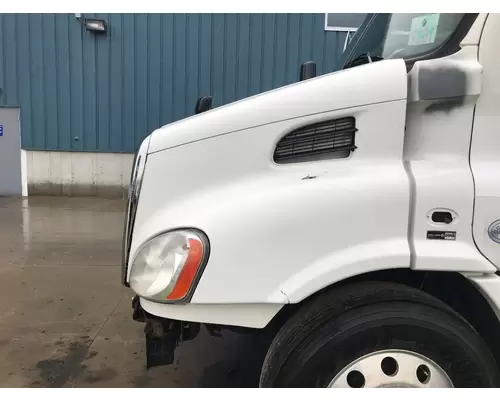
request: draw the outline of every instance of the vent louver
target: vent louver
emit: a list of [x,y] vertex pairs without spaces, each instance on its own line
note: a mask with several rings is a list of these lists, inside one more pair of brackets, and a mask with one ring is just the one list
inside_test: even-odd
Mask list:
[[355,142],[355,133],[357,130],[355,126],[355,118],[351,117],[342,118],[309,125],[295,130],[283,137],[277,144],[274,154],[274,161],[277,163],[284,163],[306,161],[328,158],[331,153],[336,158],[343,158],[348,157],[351,152],[356,149]]

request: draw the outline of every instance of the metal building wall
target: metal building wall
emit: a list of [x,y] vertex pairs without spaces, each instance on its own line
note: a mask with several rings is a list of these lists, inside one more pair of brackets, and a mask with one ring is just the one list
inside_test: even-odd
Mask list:
[[333,71],[343,48],[346,33],[324,32],[324,14],[85,14],[81,16],[106,19],[109,31],[104,35],[88,32],[74,14],[0,14],[0,105],[21,106],[22,148],[27,149],[114,152],[133,152],[142,138],[158,127],[192,114],[196,100],[200,95],[212,95],[216,106],[297,81],[300,63],[309,60],[317,62],[319,74]]

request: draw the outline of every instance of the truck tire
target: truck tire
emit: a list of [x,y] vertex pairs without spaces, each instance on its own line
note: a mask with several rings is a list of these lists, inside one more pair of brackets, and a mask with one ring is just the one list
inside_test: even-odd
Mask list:
[[399,284],[376,282],[366,282],[353,284],[324,292],[304,303],[282,327],[272,342],[263,364],[260,380],[260,387],[498,387],[500,383],[498,368],[489,348],[470,324],[447,305],[435,298],[419,290]]

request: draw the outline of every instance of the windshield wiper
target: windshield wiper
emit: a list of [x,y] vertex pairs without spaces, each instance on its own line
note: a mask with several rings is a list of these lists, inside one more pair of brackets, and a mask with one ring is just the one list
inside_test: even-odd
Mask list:
[[342,69],[345,69],[364,64],[383,60],[383,57],[379,56],[370,56],[370,53],[362,53],[344,65]]

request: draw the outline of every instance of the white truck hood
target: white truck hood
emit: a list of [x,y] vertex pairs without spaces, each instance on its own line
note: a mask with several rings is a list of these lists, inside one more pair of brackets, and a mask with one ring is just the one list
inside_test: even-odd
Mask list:
[[[401,75],[403,59],[376,62],[332,73],[276,89],[199,114],[159,128],[152,133],[149,149],[149,154],[177,146],[276,122],[352,107],[374,104],[383,99],[388,102],[407,98],[406,87],[398,84],[395,78]],[[381,93],[380,82],[385,82]]]

